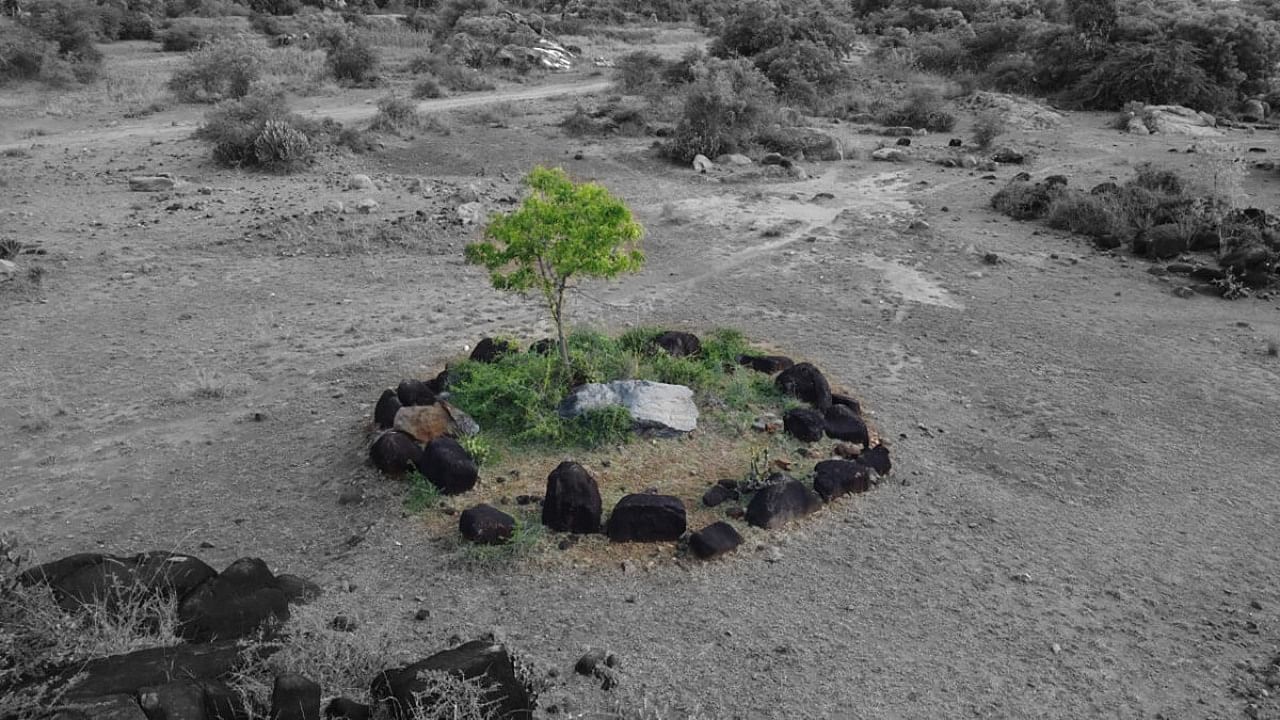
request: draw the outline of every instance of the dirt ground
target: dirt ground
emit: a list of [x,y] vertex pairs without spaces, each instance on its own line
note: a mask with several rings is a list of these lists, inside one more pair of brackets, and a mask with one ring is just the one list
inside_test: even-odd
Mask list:
[[[1058,130],[1019,130],[1006,139],[1036,152],[1033,164],[985,174],[922,163],[868,162],[879,138],[821,124],[847,141],[852,160],[806,164],[809,181],[700,175],[653,158],[646,139],[571,140],[554,125],[607,76],[551,79],[555,91],[509,90],[437,101],[453,132],[394,139],[372,155],[331,155],[310,171],[285,177],[219,169],[190,134],[202,109],[183,105],[143,119],[119,121],[109,103],[54,117],[55,96],[9,96],[0,122],[0,234],[43,252],[18,257],[18,272],[44,267],[41,283],[0,296],[0,528],[17,532],[43,561],[74,552],[179,549],[220,567],[245,554],[317,580],[362,628],[394,638],[400,661],[439,651],[450,638],[492,632],[540,667],[561,671],[544,701],[569,717],[598,717],[615,699],[569,669],[586,647],[609,648],[621,657],[621,704],[671,718],[1280,718],[1263,673],[1280,651],[1280,359],[1267,355],[1268,340],[1280,340],[1280,302],[1252,298],[1228,303],[1204,291],[1184,300],[1142,260],[1095,251],[1086,240],[995,215],[987,199],[1017,171],[1066,174],[1076,187],[1127,176],[1146,159],[1201,175],[1206,155],[1184,153],[1192,138],[1117,135],[1100,115],[1072,114]],[[520,194],[518,180],[535,162],[562,165],[576,177],[600,180],[629,203],[647,228],[645,271],[612,284],[590,284],[570,312],[602,330],[649,323],[698,331],[730,325],[812,361],[858,394],[893,444],[896,474],[878,491],[836,504],[786,532],[757,533],[727,562],[590,567],[567,561],[486,570],[459,568],[449,548],[402,511],[404,489],[365,466],[366,424],[379,391],[406,376],[427,375],[489,333],[537,339],[549,330],[537,305],[496,293],[460,253],[477,228],[455,223],[457,200],[478,197],[487,211]],[[1245,205],[1280,206],[1280,174],[1250,172]],[[169,194],[130,193],[127,177],[163,171],[186,182]],[[351,120],[371,111],[362,97],[315,99],[313,108]],[[1230,131],[1223,142],[1280,153],[1277,134]],[[369,174],[377,190],[346,190],[353,173]],[[341,491],[362,487],[364,503],[339,505]],[[928,136],[914,148],[946,147],[947,136]],[[369,215],[351,211],[366,196],[380,203]]]

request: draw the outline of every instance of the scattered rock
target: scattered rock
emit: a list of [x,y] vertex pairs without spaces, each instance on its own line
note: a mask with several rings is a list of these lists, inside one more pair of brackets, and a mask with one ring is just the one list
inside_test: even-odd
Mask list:
[[601,531],[602,502],[596,481],[584,467],[574,461],[565,461],[555,468],[547,478],[546,492],[542,510],[542,524],[553,530],[583,534],[593,534]]
[[826,435],[834,439],[850,442],[861,442],[865,448],[870,446],[870,437],[868,428],[860,416],[849,406],[833,404],[824,412],[823,417]]
[[1265,121],[1269,113],[1265,102],[1256,99],[1249,99],[1244,102],[1240,115],[1240,119],[1244,122],[1251,122],[1253,123]]
[[40,582],[50,587],[60,607],[69,612],[77,610],[86,604],[104,603],[108,609],[115,608],[137,589],[159,596],[181,598],[195,588],[217,575],[216,571],[198,558],[159,551],[128,557],[120,557],[95,553],[76,554],[28,569],[17,577],[21,585],[29,587]]
[[629,411],[636,429],[640,431],[652,431],[662,434],[676,434],[690,432],[697,428],[698,410],[693,400],[692,390],[688,387],[642,380],[620,380],[604,384],[594,383],[577,387],[560,404],[558,410],[561,417],[568,418],[575,417],[591,409],[620,405]]
[[740,497],[737,489],[731,489],[719,484],[713,486],[704,493],[701,499],[702,504],[708,508],[712,508],[717,506],[728,500],[736,500]]
[[861,412],[860,403],[853,397],[840,393],[833,393],[831,395],[832,405],[838,405],[846,407],[850,409],[857,415],[861,416]]
[[786,432],[801,442],[816,442],[822,440],[825,429],[825,420],[822,412],[812,408],[793,408],[784,412],[783,425]]
[[901,162],[907,159],[907,153],[896,147],[885,147],[873,151],[870,156],[872,160],[892,162]]
[[737,358],[738,363],[755,371],[770,374],[774,374],[793,367],[795,363],[791,359],[784,356],[764,356],[742,355]]
[[350,190],[376,190],[377,188],[373,180],[368,175],[362,174],[353,174],[348,178],[347,188]]
[[1215,123],[1211,115],[1207,117],[1190,108],[1172,105],[1149,105],[1142,110],[1141,115],[1147,128],[1152,132],[1186,135],[1196,137],[1216,137],[1222,133],[1213,127]]
[[1022,164],[1025,160],[1025,154],[1019,151],[1007,146],[997,149],[991,156],[991,160],[997,163],[1004,164]]
[[1176,286],[1172,291],[1178,298],[1188,299],[1194,296],[1194,292],[1190,287],[1184,286]]
[[853,443],[839,443],[833,447],[833,454],[839,457],[847,459],[855,459],[859,457],[861,453],[861,448]]
[[752,164],[751,158],[741,154],[725,154],[717,157],[714,162],[724,165],[747,166]]
[[156,718],[180,720],[199,720],[205,717],[204,700],[204,690],[197,684],[187,680],[176,680],[159,685],[143,687],[137,690],[138,704],[148,718]]
[[276,576],[277,583],[289,603],[294,604],[305,604],[319,597],[323,592],[318,584],[294,574],[285,573]]
[[775,529],[793,520],[813,512],[822,506],[822,501],[816,493],[798,481],[784,475],[778,474],[771,478],[773,483],[758,491],[748,505],[745,516],[748,523],[754,526],[769,529]]
[[461,512],[459,527],[461,535],[468,541],[479,544],[501,544],[507,542],[513,535],[515,528],[515,521],[513,517],[487,504],[480,504]]
[[836,161],[844,159],[843,147],[838,139],[820,130],[795,126],[776,126],[758,135],[757,141],[768,150],[786,156],[806,159],[810,161]]
[[484,206],[479,202],[471,202],[458,205],[455,209],[456,216],[460,224],[465,225],[474,225],[482,222],[484,218]]
[[712,161],[705,156],[698,153],[694,158],[692,162],[692,167],[695,172],[701,173],[705,173],[712,169],[713,165]]
[[241,558],[233,563],[220,574],[197,587],[181,600],[178,609],[179,624],[176,634],[187,640],[202,642],[218,639],[232,639],[246,637],[256,632],[265,622],[287,620],[289,616],[288,599],[276,578],[260,558]]
[[685,507],[678,497],[646,493],[625,495],[612,510],[607,526],[607,535],[613,542],[653,542],[676,541],[685,533],[687,527]]
[[889,449],[882,444],[878,444],[874,447],[866,450],[859,455],[858,460],[861,464],[865,465],[875,471],[878,475],[883,476],[888,475],[892,468]]
[[[476,680],[484,688],[483,701],[493,716],[511,720],[531,720],[534,708],[534,702],[529,690],[518,678],[514,663],[505,646],[482,640],[476,640],[436,654],[426,659],[399,669],[386,670],[378,675],[372,683],[371,693],[376,702],[385,703],[397,720],[408,720],[415,717],[416,698],[431,687],[429,671],[444,672],[466,680]],[[439,698],[437,702],[448,702],[448,698]],[[435,708],[428,708],[428,712],[434,712]]]
[[325,717],[335,720],[371,720],[373,713],[373,708],[348,698],[339,697],[332,700],[325,708]]
[[407,379],[400,382],[396,389],[396,394],[401,406],[411,406],[430,405],[435,403],[437,399],[437,394],[428,382],[415,379]]
[[775,384],[785,393],[793,396],[812,405],[816,408],[823,410],[831,405],[832,401],[830,386],[826,378],[816,367],[809,363],[802,362],[782,371],[775,379]]
[[171,177],[163,176],[135,176],[128,179],[129,189],[135,192],[161,192],[173,190],[175,186],[175,182]]
[[692,357],[701,354],[701,343],[697,336],[687,332],[677,331],[665,331],[654,338],[653,343],[673,357]]
[[431,405],[403,407],[396,413],[393,424],[396,430],[411,436],[419,442],[428,443],[440,437],[461,437],[473,435],[479,430],[478,424],[461,410],[444,401],[439,401]]
[[275,676],[271,702],[270,719],[275,720],[320,720],[321,688],[319,684],[297,673],[284,673]]
[[901,147],[906,147],[910,146],[912,142],[910,138],[905,137],[901,137],[896,140],[895,145]]
[[756,431],[771,433],[777,433],[783,429],[783,422],[781,418],[772,414],[768,414],[757,417],[752,424],[752,429]]
[[764,155],[761,160],[761,165],[789,165],[789,161],[779,153],[771,152]]
[[480,340],[470,354],[469,359],[476,362],[485,363],[493,363],[506,355],[519,352],[519,348],[509,341],[487,337]]
[[445,494],[457,494],[469,491],[473,488],[478,478],[478,468],[474,460],[462,445],[451,437],[443,436],[430,441],[425,447],[418,467],[423,476],[435,485]]
[[380,429],[384,430],[393,427],[396,415],[402,406],[396,391],[389,388],[384,391],[375,405],[374,414],[375,425]]
[[370,447],[370,459],[373,465],[382,472],[391,475],[398,475],[413,471],[421,464],[421,449],[413,436],[396,430],[381,432]]
[[948,147],[953,148],[959,148],[963,147],[963,140],[959,138],[951,138],[948,143]]
[[724,555],[735,550],[744,540],[735,528],[726,522],[721,521],[712,524],[690,536],[690,549],[697,558],[704,560],[710,560]]
[[362,198],[355,203],[354,207],[357,212],[363,214],[369,214],[373,212],[379,207],[379,203],[375,200],[371,198]]
[[826,503],[846,494],[867,492],[871,487],[870,469],[861,463],[848,460],[824,460],[815,466],[814,490]]

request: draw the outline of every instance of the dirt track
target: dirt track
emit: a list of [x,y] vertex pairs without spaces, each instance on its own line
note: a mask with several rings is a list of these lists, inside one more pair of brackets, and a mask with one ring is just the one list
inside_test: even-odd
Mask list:
[[[331,158],[315,171],[288,179],[214,169],[183,126],[145,124],[38,138],[28,157],[0,159],[9,187],[3,233],[46,249],[47,278],[36,297],[6,297],[0,316],[0,476],[0,527],[19,530],[45,559],[76,551],[180,548],[219,566],[247,553],[323,582],[335,607],[394,637],[404,660],[490,629],[539,664],[559,667],[562,677],[547,698],[575,717],[611,700],[568,668],[586,646],[608,647],[623,658],[621,693],[708,718],[1236,718],[1253,701],[1261,718],[1279,716],[1249,668],[1265,666],[1279,651],[1280,363],[1264,347],[1280,335],[1276,302],[1179,297],[1141,261],[1093,252],[1084,241],[993,215],[986,200],[1002,181],[919,163],[893,167],[864,161],[811,164],[812,181],[722,184],[645,156],[644,141],[596,144],[567,140],[552,126],[569,108],[531,100],[599,89],[595,83],[530,90],[509,128],[461,127],[450,137],[424,137],[366,158]],[[703,329],[730,324],[811,360],[856,391],[894,443],[896,476],[879,491],[830,508],[785,533],[753,533],[737,558],[703,567],[660,561],[629,574],[614,567],[464,571],[400,509],[402,491],[363,466],[363,426],[378,390],[406,375],[430,372],[486,333],[541,337],[546,327],[536,306],[496,294],[457,252],[472,229],[425,226],[420,245],[339,249],[258,236],[284,220],[362,196],[342,189],[348,173],[367,172],[379,182],[377,214],[347,220],[369,228],[438,204],[449,189],[478,185],[487,199],[518,191],[515,181],[533,162],[563,163],[573,174],[602,180],[634,206],[648,228],[646,271],[613,285],[589,287],[574,316],[609,328],[637,322]],[[1041,150],[1033,174],[1064,172],[1079,186],[1126,174],[1142,158],[1191,166],[1185,139],[1117,137],[1095,116],[1073,116],[1064,131],[1014,137]],[[163,199],[127,192],[125,176],[166,170],[190,181],[192,188]],[[1255,172],[1246,187],[1256,205],[1275,208],[1280,179]],[[365,504],[338,506],[340,489],[365,487]],[[407,191],[412,176],[433,179],[433,194]],[[371,111],[362,106],[322,113],[352,121]],[[438,102],[477,104],[511,97],[479,96]],[[861,157],[876,138],[848,136]],[[1246,139],[1280,153],[1273,134]],[[410,621],[418,606],[433,610],[428,623]]]

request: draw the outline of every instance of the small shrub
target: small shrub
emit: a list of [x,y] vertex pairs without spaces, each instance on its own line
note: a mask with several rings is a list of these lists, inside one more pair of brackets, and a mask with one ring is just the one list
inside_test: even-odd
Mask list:
[[427,509],[436,507],[441,500],[442,495],[438,487],[427,479],[416,469],[405,475],[409,485],[408,493],[404,501],[404,508],[411,513],[420,513]]
[[327,51],[327,60],[334,77],[340,81],[356,84],[369,84],[378,80],[379,57],[373,48],[352,38],[348,37],[339,41]]
[[578,137],[600,134],[605,130],[601,124],[590,116],[581,105],[577,105],[574,111],[565,117],[559,124],[562,130],[571,137]]
[[412,97],[416,99],[432,99],[442,97],[444,93],[438,81],[433,77],[423,77],[415,81],[412,91]]
[[711,157],[745,149],[759,132],[770,124],[778,111],[772,83],[753,65],[744,59],[724,60],[708,58],[693,69],[695,79],[684,88],[681,115],[672,138],[665,151],[675,161],[686,163],[699,153]]
[[282,95],[252,95],[241,99],[224,101],[206,113],[205,123],[196,131],[196,137],[213,145],[213,158],[220,164],[234,167],[256,166],[289,172],[311,161],[315,144],[312,139],[313,129],[306,121],[290,113]]
[[578,444],[585,447],[596,447],[626,443],[633,435],[633,420],[629,411],[619,405],[589,410],[571,422],[569,432]]
[[1007,128],[1007,119],[1004,114],[997,111],[987,111],[979,115],[975,121],[972,131],[972,139],[975,145],[983,150],[989,149],[996,138],[1005,133]]
[[932,132],[947,132],[953,129],[956,122],[955,116],[944,109],[945,103],[938,91],[931,87],[915,87],[910,90],[902,104],[886,112],[880,119],[883,124],[891,126],[903,126],[926,129]]
[[190,22],[176,22],[160,33],[161,49],[166,52],[186,52],[196,50],[213,41],[215,37],[208,27]]
[[619,90],[626,93],[639,94],[647,92],[651,87],[664,85],[664,77],[667,70],[667,63],[663,58],[655,53],[641,50],[631,52],[617,59],[614,74]]
[[420,122],[415,103],[408,99],[394,95],[389,95],[380,99],[377,104],[378,111],[370,125],[370,129],[377,132],[397,133],[403,130],[417,128]]
[[1011,182],[994,195],[991,202],[994,209],[1016,220],[1029,220],[1044,217],[1049,211],[1052,194],[1050,190],[1042,185],[1025,182]]
[[1187,183],[1176,171],[1154,166],[1149,163],[1143,163],[1136,168],[1136,176],[1131,182],[1135,186],[1171,195],[1181,195],[1187,190]]
[[1108,247],[1116,247],[1132,236],[1132,230],[1123,217],[1118,214],[1109,198],[1104,195],[1091,195],[1075,190],[1068,190],[1058,194],[1051,200],[1045,222],[1051,227],[1083,235],[1102,241]]
[[214,43],[191,54],[187,66],[175,72],[167,85],[180,102],[214,102],[245,97],[262,75],[264,62],[262,49],[252,41],[240,39],[230,39]]

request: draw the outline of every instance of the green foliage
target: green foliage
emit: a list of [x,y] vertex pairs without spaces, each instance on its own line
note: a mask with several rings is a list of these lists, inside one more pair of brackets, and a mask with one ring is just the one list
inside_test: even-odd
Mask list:
[[[491,545],[462,542],[459,548],[461,552],[460,558],[465,565],[476,567],[500,567],[534,555],[542,549],[546,533],[539,517],[523,513],[514,516],[515,524],[511,537],[504,543]],[[425,715],[421,717],[439,718],[446,720],[472,717],[468,715],[459,716],[451,712],[437,715]],[[488,717],[487,713],[476,715],[477,719]]]
[[181,102],[214,102],[245,97],[262,75],[264,64],[263,50],[252,41],[245,39],[226,39],[207,45],[188,56],[187,66],[175,72],[168,83],[168,87]]
[[1204,53],[1193,44],[1179,39],[1153,43],[1123,43],[1114,48],[1081,79],[1071,94],[1085,107],[1116,111],[1128,101],[1139,101],[1150,104],[1176,104],[1199,108],[1218,108],[1227,102],[1219,88],[1200,65]]
[[772,123],[777,111],[777,104],[772,83],[752,64],[744,59],[723,60],[709,58],[692,67],[693,81],[684,87],[681,113],[672,139],[666,149],[668,155],[677,162],[686,163],[699,154],[711,157],[746,149],[758,133]]
[[213,159],[220,164],[234,167],[251,166],[287,172],[295,170],[310,161],[317,143],[313,136],[320,134],[320,130],[289,111],[282,95],[251,95],[237,100],[228,100],[218,104],[207,113],[204,124],[196,131],[195,136],[213,145]]
[[645,258],[638,244],[644,231],[623,202],[615,198],[602,186],[592,183],[574,183],[563,170],[537,167],[525,178],[531,192],[518,210],[494,217],[485,228],[485,240],[466,246],[466,261],[485,267],[495,289],[526,293],[535,291],[542,296],[556,326],[561,359],[566,370],[571,366],[564,330],[567,292],[580,277],[613,278],[620,274],[639,270]]
[[633,420],[628,410],[619,406],[611,406],[589,410],[570,421],[570,434],[584,447],[596,447],[620,444],[629,441],[633,433]]
[[493,446],[491,442],[482,435],[468,435],[458,439],[459,443],[479,466],[483,466],[497,462],[500,457],[499,451]]
[[443,497],[438,487],[427,479],[416,469],[407,474],[406,479],[409,485],[408,493],[404,501],[404,508],[411,513],[418,513],[437,506]]

